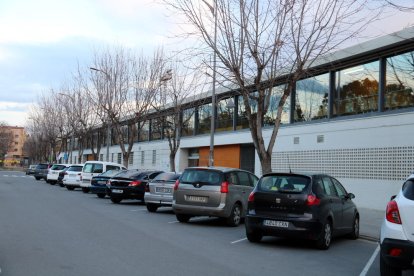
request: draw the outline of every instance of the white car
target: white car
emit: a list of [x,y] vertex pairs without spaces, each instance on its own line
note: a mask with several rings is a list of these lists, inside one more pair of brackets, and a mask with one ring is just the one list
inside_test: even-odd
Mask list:
[[81,178],[81,174],[83,166],[83,164],[78,164],[74,165],[71,165],[66,171],[63,179],[63,183],[66,187],[69,190],[73,190],[76,188],[80,188]]
[[80,186],[81,187],[83,192],[87,194],[90,190],[91,186],[91,180],[93,177],[105,172],[109,170],[125,170],[127,169],[123,165],[111,162],[97,161],[86,161],[84,164],[81,175],[81,179]]
[[380,271],[382,276],[389,275],[401,275],[402,270],[414,269],[414,175],[411,175],[405,182],[397,195],[392,197],[390,202],[388,203],[384,220],[381,227],[380,238]]
[[46,178],[46,182],[52,185],[54,185],[57,183],[59,175],[59,173],[63,171],[65,168],[70,166],[70,164],[54,164],[48,171],[47,177]]

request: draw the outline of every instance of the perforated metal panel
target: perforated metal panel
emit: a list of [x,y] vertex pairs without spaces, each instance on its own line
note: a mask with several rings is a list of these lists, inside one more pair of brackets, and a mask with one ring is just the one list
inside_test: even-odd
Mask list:
[[377,179],[386,180],[403,180],[414,171],[414,147],[408,146],[406,147],[370,148],[348,149],[322,150],[296,151],[284,152],[274,152],[272,158],[272,170],[276,172],[284,172],[289,171],[289,163],[292,170],[300,172],[319,172],[326,173],[339,178]]

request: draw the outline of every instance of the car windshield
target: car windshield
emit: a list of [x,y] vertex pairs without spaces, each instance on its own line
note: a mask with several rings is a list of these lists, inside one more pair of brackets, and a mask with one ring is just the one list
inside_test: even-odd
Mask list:
[[67,171],[73,171],[78,172],[82,171],[83,166],[70,166]]
[[414,179],[408,179],[404,184],[402,190],[404,197],[410,200],[414,200]]
[[62,170],[67,166],[63,165],[53,165],[51,168],[51,170]]
[[305,176],[291,175],[266,175],[268,176],[263,176],[260,180],[258,184],[258,189],[264,191],[280,192],[295,193],[301,193],[306,190],[310,182],[310,178]]
[[193,169],[191,170],[188,170],[184,171],[180,179],[181,184],[182,183],[187,183],[191,184],[196,183],[200,183],[214,185],[220,185],[222,181],[221,173],[217,171],[211,170],[200,169],[202,170]]
[[135,170],[125,170],[127,171],[122,171],[118,174],[116,175],[117,177],[128,178],[137,178],[138,174],[140,177],[142,173],[143,176],[145,174],[141,171]]
[[46,164],[40,164],[38,165],[37,165],[36,169],[47,169],[48,167],[48,165]]
[[118,170],[110,170],[108,171],[107,171],[99,175],[100,176],[108,177],[112,177],[120,173],[122,171]]
[[158,175],[153,179],[154,182],[158,181],[162,181],[175,180],[179,178],[180,176],[180,174],[170,173],[162,173]]

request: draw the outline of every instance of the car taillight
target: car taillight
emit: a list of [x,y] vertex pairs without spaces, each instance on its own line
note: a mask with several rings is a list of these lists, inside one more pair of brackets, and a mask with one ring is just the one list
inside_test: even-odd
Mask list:
[[248,202],[254,202],[254,192],[251,192],[248,198]]
[[398,248],[391,248],[389,251],[389,255],[396,257],[400,256],[402,252],[402,249]]
[[387,204],[386,213],[386,218],[389,222],[397,224],[402,224],[402,223],[399,212],[398,206],[396,201],[392,200]]
[[226,181],[221,183],[221,187],[220,192],[223,193],[228,193],[229,189],[229,183]]
[[128,186],[135,186],[133,187],[141,185],[142,182],[140,181],[135,180],[131,182]]
[[174,185],[174,191],[177,191],[179,186],[179,180],[177,179]]
[[310,194],[307,197],[307,203],[306,201],[307,206],[315,206],[320,204],[320,199],[315,196],[316,195]]

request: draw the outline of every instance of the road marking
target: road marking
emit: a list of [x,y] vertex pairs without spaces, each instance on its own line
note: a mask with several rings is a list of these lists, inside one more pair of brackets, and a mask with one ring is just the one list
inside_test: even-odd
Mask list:
[[129,211],[133,212],[137,212],[142,211],[143,212],[144,211],[148,211],[145,209],[133,209]]
[[364,268],[360,274],[360,276],[365,276],[373,263],[380,250],[380,246],[378,245],[371,257]]
[[240,239],[232,242],[230,243],[233,244],[247,240],[247,238],[242,238],[244,239]]
[[169,224],[178,223],[180,221],[177,220],[175,221],[168,222]]

